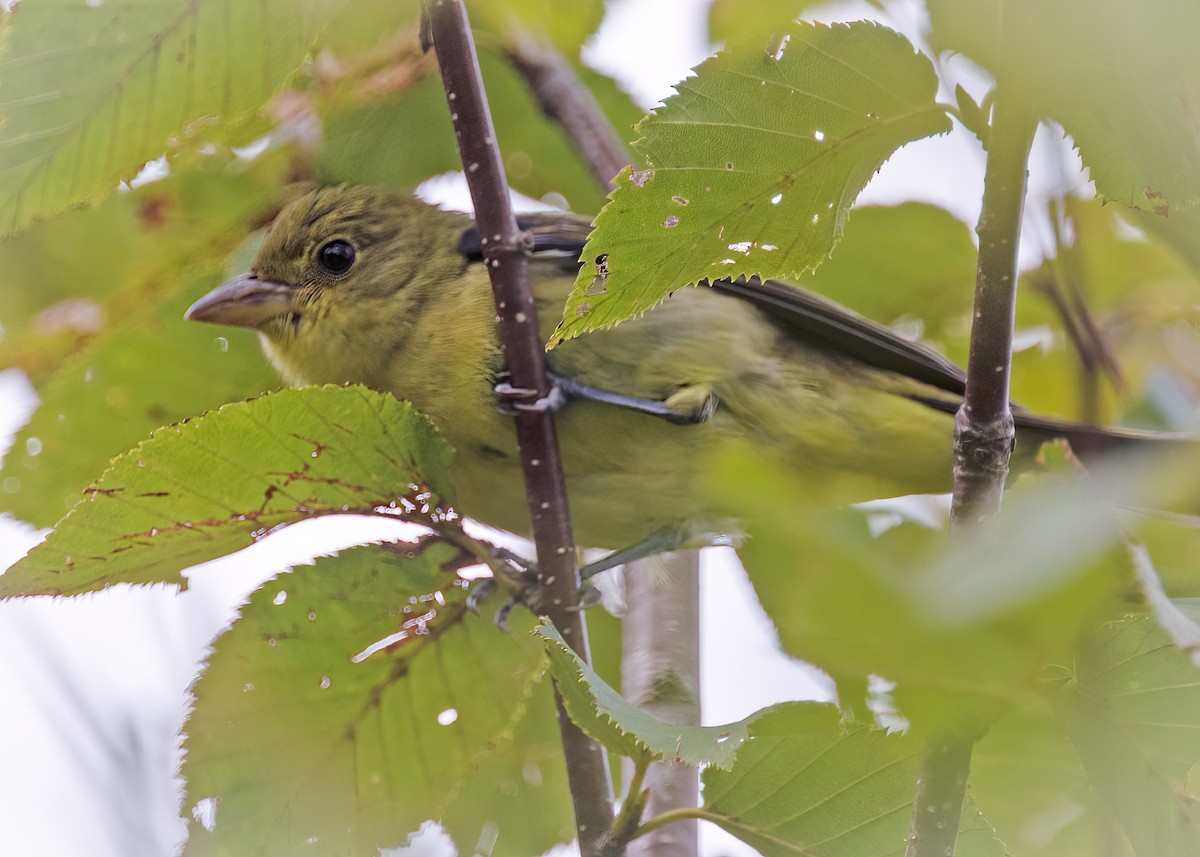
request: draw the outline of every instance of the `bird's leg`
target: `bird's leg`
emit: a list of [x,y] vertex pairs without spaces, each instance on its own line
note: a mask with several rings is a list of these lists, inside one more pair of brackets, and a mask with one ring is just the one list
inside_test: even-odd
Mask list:
[[503,589],[507,594],[506,600],[495,615],[495,624],[502,630],[507,630],[506,621],[516,605],[521,603],[531,607],[539,603],[542,597],[541,585],[538,580],[536,564],[507,549],[473,538],[454,523],[437,528],[438,533],[449,542],[489,567],[493,576],[476,581],[467,597],[466,607],[478,615],[481,604],[497,589]]
[[[594,575],[648,557],[679,550],[713,546],[735,546],[740,543],[742,534],[734,530],[720,533],[710,531],[692,524],[660,528],[638,543],[616,551],[580,567],[580,602],[573,609],[585,610],[601,602],[601,592],[589,582]],[[505,631],[507,618],[518,604],[524,604],[532,609],[539,603],[542,596],[536,564],[502,547],[487,546],[488,564],[492,569],[494,577],[477,581],[467,598],[467,606],[478,614],[481,603],[499,588],[509,595],[495,615],[495,624]],[[475,556],[481,555],[476,546]]]
[[573,398],[618,406],[664,419],[675,424],[688,425],[705,422],[711,418],[717,407],[717,397],[704,385],[690,385],[681,387],[664,401],[649,400],[620,394],[549,373],[551,391],[546,397],[538,397],[536,390],[516,387],[509,383],[510,373],[505,372],[498,374],[494,392],[501,400],[501,409],[509,413],[524,411],[557,411]]
[[702,530],[691,524],[663,528],[654,532],[638,543],[613,552],[580,568],[580,576],[584,581],[601,572],[645,558],[674,551],[716,546],[736,546],[741,543],[742,533],[735,530],[720,533]]

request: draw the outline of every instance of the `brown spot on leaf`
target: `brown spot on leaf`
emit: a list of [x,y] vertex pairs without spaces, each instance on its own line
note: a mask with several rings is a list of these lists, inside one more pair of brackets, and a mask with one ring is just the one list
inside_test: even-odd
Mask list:
[[653,180],[655,173],[654,169],[648,169],[644,170],[631,172],[630,177],[631,182],[640,189]]
[[137,210],[137,218],[145,228],[153,228],[161,226],[164,222],[167,214],[174,205],[173,199],[167,193],[157,193],[143,199]]

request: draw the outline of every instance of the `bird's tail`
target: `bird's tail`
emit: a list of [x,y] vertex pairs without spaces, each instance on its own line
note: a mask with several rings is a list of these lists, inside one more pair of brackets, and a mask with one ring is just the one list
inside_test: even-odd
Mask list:
[[1033,440],[1032,446],[1036,449],[1046,442],[1058,439],[1066,440],[1075,454],[1084,462],[1115,453],[1160,452],[1167,454],[1176,450],[1182,453],[1200,451],[1200,436],[1169,433],[1157,433],[1132,429],[1100,427],[1038,415],[1014,408],[1014,419],[1018,432],[1018,444],[1023,436]]

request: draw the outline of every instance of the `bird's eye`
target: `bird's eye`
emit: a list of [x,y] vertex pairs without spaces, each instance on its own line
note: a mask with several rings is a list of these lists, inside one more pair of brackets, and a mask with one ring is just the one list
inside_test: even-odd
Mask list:
[[356,259],[356,251],[350,243],[340,239],[336,239],[328,242],[319,248],[316,255],[317,262],[323,270],[333,275],[341,275],[350,269]]

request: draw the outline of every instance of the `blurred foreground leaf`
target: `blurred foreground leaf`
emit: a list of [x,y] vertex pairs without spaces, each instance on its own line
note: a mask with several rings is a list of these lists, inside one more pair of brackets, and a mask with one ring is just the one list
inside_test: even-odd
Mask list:
[[[404,90],[384,97],[348,98],[331,103],[325,138],[317,162],[318,173],[323,181],[381,185],[401,189],[410,189],[431,176],[461,169],[441,81],[436,73],[426,73]],[[537,199],[552,193],[561,194],[572,209],[586,213],[597,210],[605,198],[563,130],[542,113],[523,80],[507,61],[485,46],[480,50],[480,62],[495,120],[497,139],[511,188]],[[631,126],[640,114],[610,79],[595,73],[581,74],[622,137],[632,136]]]
[[[569,59],[576,59],[582,45],[596,31],[604,14],[604,3],[600,0],[580,0],[567,4],[550,0],[469,0],[467,4],[473,27],[490,31],[502,38],[512,26],[519,26],[548,40]],[[485,73],[484,80],[490,80]]]
[[1194,457],[1165,455],[1099,465],[1085,482],[1046,477],[1009,491],[1004,510],[992,526],[968,540],[949,541],[939,532],[904,523],[873,537],[863,512],[816,507],[783,477],[742,458],[727,462],[726,495],[742,498],[754,524],[741,554],[761,601],[777,627],[785,650],[830,672],[836,678],[876,674],[896,682],[895,700],[917,732],[967,722],[987,722],[1009,705],[1045,694],[1045,665],[1071,663],[1082,633],[1117,607],[1115,599],[1130,576],[1116,504],[1161,506],[1183,497],[1194,503]]
[[275,153],[245,167],[228,154],[195,157],[193,167],[130,193],[116,194],[99,207],[39,223],[19,235],[0,241],[0,264],[12,277],[0,291],[0,323],[13,325],[0,340],[0,366],[13,365],[31,375],[41,403],[1,465],[0,509],[43,527],[53,525],[76,503],[82,490],[117,456],[160,426],[278,386],[277,375],[262,358],[254,335],[244,331],[221,331],[183,321],[185,307],[219,281],[226,257],[279,205],[284,158]]
[[1125,0],[980,0],[967,4],[956,0],[929,0],[935,45],[964,52],[995,74],[1000,85],[1030,92],[1042,116],[1058,120],[1075,141],[1101,196],[1164,216],[1200,201],[1200,64],[1196,61],[1195,34],[1200,31],[1200,6],[1191,0],[1146,0],[1130,15]]
[[[1109,814],[1100,804],[1091,787],[1075,749],[1050,704],[1040,701],[1007,712],[976,745],[972,755],[970,782],[975,801],[1003,839],[1013,857],[1094,857],[1098,854],[1130,857]],[[1063,680],[1062,670],[1051,671],[1051,680]]]

